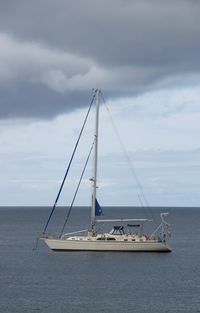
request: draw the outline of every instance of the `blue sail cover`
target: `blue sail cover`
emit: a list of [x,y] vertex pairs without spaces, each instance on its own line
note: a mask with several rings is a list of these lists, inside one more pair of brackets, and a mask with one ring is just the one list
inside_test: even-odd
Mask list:
[[95,216],[99,216],[102,215],[102,209],[99,204],[96,198],[95,200]]

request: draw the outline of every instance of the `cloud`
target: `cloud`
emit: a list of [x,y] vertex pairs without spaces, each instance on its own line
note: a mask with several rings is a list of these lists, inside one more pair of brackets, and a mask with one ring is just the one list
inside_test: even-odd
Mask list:
[[54,46],[63,48],[73,53],[88,56],[96,62],[109,66],[113,65],[128,66],[132,64],[151,66],[165,65],[170,67],[177,66],[185,61],[185,66],[192,62],[190,55],[198,57],[198,52],[193,48],[199,48],[199,42],[198,40],[200,24],[199,19],[199,11],[200,5],[198,1],[192,0],[173,0],[167,2],[158,0],[149,1],[147,0],[124,1],[120,0],[109,0],[109,6],[106,0],[98,1],[85,0],[84,2],[80,0],[74,2],[67,0],[59,0],[55,2],[54,0],[37,0],[31,3],[31,4],[24,0],[20,0],[16,5],[16,1],[8,1],[2,5],[0,16],[0,28],[5,31],[10,33],[14,33],[21,38],[39,40],[44,41]]
[[132,1],[110,0],[108,5],[106,1],[83,1],[45,0],[30,2],[23,0],[16,1],[10,0],[1,4],[0,17],[0,91],[1,95],[0,104],[0,118],[32,117],[51,118],[61,113],[77,109],[88,104],[92,88],[101,87],[108,98],[118,98],[131,97],[151,90],[157,90],[166,86],[170,88],[174,85],[186,85],[193,79],[195,83],[199,78],[200,65],[199,61],[200,41],[198,40],[200,31],[200,22],[199,17],[200,3],[194,0],[154,1],[140,0]]
[[[145,69],[144,67],[132,66],[131,68],[124,66],[121,67],[117,66],[111,70],[97,64],[94,60],[84,57],[48,47],[40,44],[39,42],[23,41],[18,40],[9,35],[0,33],[0,65],[1,69],[0,76],[0,87],[12,86],[14,84],[28,83],[34,85],[42,85],[56,92],[60,93],[89,90],[93,84],[102,86],[107,90],[114,90],[121,85],[120,89],[137,90],[139,86],[152,80],[152,78],[156,73],[151,69]],[[134,82],[135,87],[131,86]]]
[[[199,204],[199,198],[199,160],[199,140],[200,66],[199,59],[200,43],[199,39],[200,29],[200,2],[195,0],[108,0],[88,0],[82,1],[56,0],[7,0],[0,3],[0,129],[1,155],[0,162],[2,181],[1,186],[2,204],[51,204],[57,190],[56,185],[62,177],[85,115],[85,111],[91,100],[92,88],[101,88],[123,142],[149,199],[151,204]],[[120,153],[120,147],[116,142],[114,133],[109,138],[109,120],[105,113],[101,116],[99,160],[99,177],[103,203],[112,205],[126,199],[126,204],[132,204],[133,190],[138,201],[136,184],[130,188],[132,182],[131,173]],[[80,176],[82,161],[87,153],[80,147],[80,158],[71,174],[70,187],[65,189],[64,204],[70,201],[73,191],[72,181]],[[92,136],[83,142],[83,147],[90,147],[93,131],[93,121],[90,120],[85,134]],[[85,188],[81,195],[84,199],[83,203],[90,201],[90,194],[86,196]],[[92,174],[87,170],[85,185],[89,184],[86,179]],[[37,197],[34,188],[38,188]]]
[[[121,111],[125,110],[129,110],[130,116],[134,115],[135,118],[140,118],[144,117],[157,119],[162,118],[162,122],[166,123],[166,119],[168,119],[168,122],[171,116],[175,116],[175,118],[181,119],[184,114],[189,116],[190,114],[194,115],[191,117],[195,118],[194,113],[199,114],[200,94],[200,84],[195,82],[193,78],[188,79],[188,85],[186,86],[178,84],[178,86],[174,84],[173,86],[161,88],[161,87],[157,90],[152,90],[136,96],[116,101],[117,105],[122,108]],[[110,100],[112,101],[108,101],[108,105],[114,105],[114,101]],[[194,78],[199,82],[200,76]]]
[[[112,136],[110,126],[104,113],[99,134],[98,187],[98,198],[102,205],[139,205],[138,193],[140,193],[130,163],[134,169],[143,189],[145,195],[151,205],[199,205],[199,179],[198,175],[200,166],[199,133],[199,115],[193,114],[194,120],[190,116],[180,115],[188,119],[183,120],[180,127],[180,120],[169,116],[164,118],[146,119],[137,117],[134,121],[130,119],[119,118],[118,108],[114,107],[113,116],[117,123],[120,134],[127,152],[125,156],[114,135]],[[52,120],[43,120],[30,122],[26,120],[16,120],[11,125],[9,121],[0,124],[0,144],[2,148],[0,152],[0,164],[1,180],[0,184],[1,196],[1,205],[51,205],[54,201],[74,147],[85,110],[62,115]],[[93,139],[93,120],[91,116],[72,165],[60,203],[64,205],[69,204],[73,196]],[[83,205],[88,205],[91,199],[89,178],[92,178],[92,157],[85,172],[84,178],[76,204]],[[127,115],[132,116],[133,111],[129,110]],[[127,154],[130,162],[127,162]]]
[[16,40],[12,37],[5,34],[0,34],[0,65],[1,69],[0,76],[0,82],[1,86],[4,86],[14,82],[18,83],[27,81],[33,83],[39,83],[43,84],[51,89],[62,93],[71,89],[71,80],[78,75],[83,76],[89,72],[94,65],[91,60],[53,49],[49,49],[35,42],[27,42]]

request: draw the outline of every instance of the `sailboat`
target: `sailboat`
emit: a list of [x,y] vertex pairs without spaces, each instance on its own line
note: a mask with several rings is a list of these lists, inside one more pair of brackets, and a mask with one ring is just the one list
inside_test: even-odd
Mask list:
[[[100,218],[102,210],[97,200],[97,173],[98,151],[99,114],[100,95],[102,91],[96,89],[91,104],[95,99],[96,107],[96,112],[94,138],[92,149],[94,149],[94,169],[92,181],[92,194],[91,217],[91,223],[89,229],[82,231],[76,231],[69,233],[65,233],[61,232],[59,236],[47,234],[47,228],[58,201],[61,192],[68,172],[86,121],[90,110],[90,107],[82,128],[68,167],[63,180],[55,202],[43,231],[41,238],[51,250],[56,251],[106,251],[151,252],[170,252],[171,249],[168,243],[168,229],[169,225],[165,219],[168,213],[160,213],[161,222],[150,235],[143,233],[143,227],[145,223],[152,221],[152,220],[142,218],[136,219],[130,218],[102,219]],[[99,233],[97,225],[102,224],[109,223],[113,224],[111,231]],[[136,227],[142,229],[142,231],[135,231]],[[84,232],[86,234],[80,234]],[[88,161],[90,153],[87,160]],[[87,163],[86,161],[85,168]]]

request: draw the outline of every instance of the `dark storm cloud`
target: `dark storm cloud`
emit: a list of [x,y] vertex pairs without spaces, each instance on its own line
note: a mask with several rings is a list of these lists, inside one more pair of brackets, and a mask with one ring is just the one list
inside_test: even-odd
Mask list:
[[[0,85],[3,95],[0,100],[0,116],[19,116],[25,112],[36,115],[35,110],[41,112],[41,116],[51,116],[64,111],[66,107],[58,104],[70,100],[67,110],[71,109],[86,102],[80,100],[83,93],[94,87],[100,86],[111,96],[118,90],[118,94],[133,94],[144,91],[166,79],[170,80],[177,76],[185,76],[199,73],[200,69],[199,55],[200,47],[200,2],[191,0],[175,0],[163,1],[159,0],[137,1],[119,0],[101,1],[87,0],[83,1],[45,0],[28,1],[24,0],[15,1],[8,0],[0,3],[0,32],[5,34],[0,46],[8,47],[6,51],[0,52],[0,58],[5,59],[1,64]],[[35,101],[34,108],[28,109],[22,100],[21,91],[24,85],[25,95],[33,97],[33,90]],[[17,97],[12,101],[13,90],[9,95],[9,85],[15,85]],[[34,85],[26,90],[26,80]],[[39,97],[43,97],[42,103],[46,102],[44,111]],[[10,51],[15,51],[17,45],[17,57],[14,52],[10,57]],[[35,49],[33,54],[31,49]]]
[[57,115],[63,113],[80,108],[81,107],[89,104],[91,100],[91,96],[92,92],[87,91],[83,91],[78,93],[72,92],[64,94],[60,94],[51,90],[47,90],[47,89],[40,86],[36,86],[28,84],[24,84],[12,89],[0,89],[1,98],[0,103],[0,119],[7,119],[15,117],[18,118],[52,118]]

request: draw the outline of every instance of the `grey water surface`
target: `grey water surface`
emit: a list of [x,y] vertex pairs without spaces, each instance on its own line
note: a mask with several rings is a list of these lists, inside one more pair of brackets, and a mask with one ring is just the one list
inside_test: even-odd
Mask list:
[[[172,225],[171,229],[172,235],[170,242],[172,253],[155,253],[81,252],[52,252],[40,241],[36,252],[32,250],[37,236],[42,230],[49,213],[50,208],[29,207],[25,208],[13,207],[0,208],[0,312],[7,313],[37,312],[50,313],[80,312],[85,313],[111,312],[164,313],[176,312],[187,313],[200,312],[200,208],[169,208],[169,220]],[[75,208],[66,231],[87,227],[89,222],[88,216],[89,212],[87,208]],[[106,215],[118,217],[144,217],[145,209],[117,208],[106,208]],[[59,208],[50,226],[49,231],[59,232],[65,215],[65,208]],[[163,209],[156,208],[151,210],[150,215],[158,216]]]

